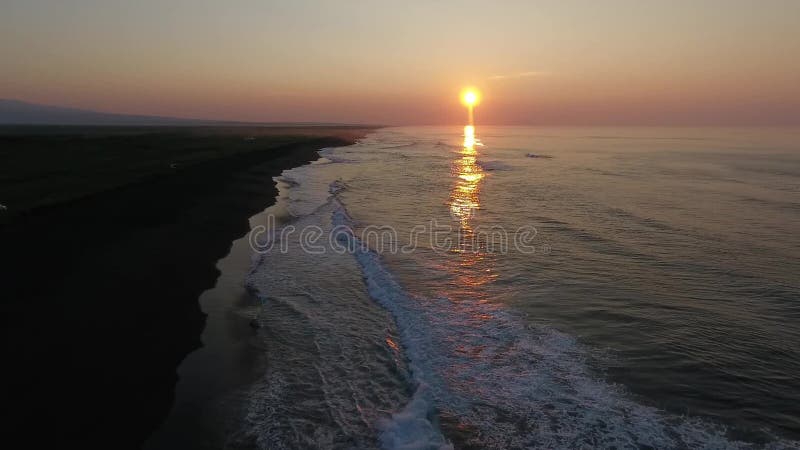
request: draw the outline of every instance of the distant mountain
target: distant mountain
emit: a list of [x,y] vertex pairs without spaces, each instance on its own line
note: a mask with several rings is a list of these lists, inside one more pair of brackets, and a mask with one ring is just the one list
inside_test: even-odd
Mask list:
[[232,122],[175,118],[170,117],[120,114],[109,113],[73,108],[35,104],[17,100],[0,99],[0,124],[28,125],[129,125],[133,126],[160,125],[202,125],[231,124]]
[[255,126],[268,127],[307,126],[316,127],[320,126],[353,127],[379,127],[384,125],[361,123],[311,122],[260,122],[178,118],[172,117],[109,113],[90,110],[32,103],[11,99],[0,99],[0,125],[80,125],[84,126],[97,125],[120,126]]

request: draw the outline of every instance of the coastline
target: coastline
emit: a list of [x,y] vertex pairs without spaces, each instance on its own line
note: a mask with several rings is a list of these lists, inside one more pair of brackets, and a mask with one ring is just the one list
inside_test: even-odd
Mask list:
[[[235,433],[246,413],[247,395],[252,384],[260,377],[267,362],[267,355],[253,325],[261,309],[261,303],[245,286],[246,275],[252,270],[253,253],[250,247],[249,231],[233,242],[229,253],[215,264],[220,273],[214,285],[199,296],[198,302],[207,319],[201,337],[202,345],[187,355],[177,369],[179,379],[176,385],[175,400],[167,417],[148,439],[142,448],[150,450],[183,448],[208,449],[227,448],[231,435]],[[278,203],[273,204],[250,218],[251,227],[265,222],[265,217]]]
[[368,132],[368,128],[316,129],[316,135],[257,151],[202,162],[173,175],[156,177],[36,210],[0,229],[3,240],[2,272],[6,300],[2,303],[6,369],[3,374],[4,406],[14,419],[5,423],[3,432],[14,442],[68,442],[90,447],[138,448],[161,425],[172,407],[177,376],[176,369],[187,354],[198,348],[206,320],[197,297],[214,286],[220,273],[215,264],[229,252],[232,242],[249,231],[248,218],[274,203],[277,190],[272,179],[284,170],[316,159],[319,148],[348,145]]
[[[202,345],[188,355],[177,368],[179,379],[176,385],[175,400],[167,417],[144,444],[143,448],[149,450],[182,448],[209,449],[241,447],[241,443],[235,442],[242,423],[246,418],[252,386],[265,372],[270,357],[255,325],[263,309],[261,301],[246,285],[246,278],[253,269],[253,251],[250,245],[249,234],[253,227],[265,224],[269,214],[283,215],[288,212],[279,191],[273,201],[262,210],[250,217],[248,231],[231,243],[230,251],[215,264],[220,273],[214,285],[199,296],[198,302],[207,319],[201,337]],[[276,187],[281,192],[284,182],[278,180]],[[305,163],[312,164],[320,158],[318,157]],[[305,165],[299,164],[285,170]]]

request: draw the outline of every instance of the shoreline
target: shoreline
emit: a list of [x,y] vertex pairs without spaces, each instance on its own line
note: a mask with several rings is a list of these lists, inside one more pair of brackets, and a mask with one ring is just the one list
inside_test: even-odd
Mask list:
[[[206,316],[206,323],[201,337],[202,345],[187,355],[177,369],[179,379],[176,385],[175,400],[168,416],[146,441],[143,448],[148,450],[186,448],[223,448],[240,425],[237,421],[245,417],[247,405],[247,395],[251,386],[260,376],[267,361],[267,356],[252,324],[261,309],[261,303],[245,286],[245,278],[252,269],[252,250],[249,244],[249,231],[231,243],[230,252],[215,265],[221,273],[214,286],[203,292],[198,300],[201,309]],[[264,217],[276,206],[275,202],[249,219],[251,226],[264,222]]]
[[228,254],[233,242],[249,231],[249,218],[274,203],[278,191],[272,179],[284,170],[316,159],[322,147],[350,145],[369,130],[350,128],[282,144],[268,149],[207,161],[171,175],[127,185],[32,212],[0,229],[4,252],[0,261],[7,300],[2,303],[6,366],[3,374],[4,406],[13,418],[2,426],[12,442],[73,443],[88,447],[138,448],[161,425],[172,407],[178,378],[176,369],[187,355],[201,346],[200,337],[207,321],[197,297],[214,286],[221,271],[214,265]]
[[[241,421],[246,418],[250,389],[262,377],[269,362],[269,356],[254,324],[263,308],[262,303],[246,285],[246,277],[253,269],[253,251],[250,246],[249,235],[254,226],[265,224],[267,215],[286,213],[281,196],[281,180],[275,184],[278,191],[271,204],[249,218],[248,231],[232,242],[230,252],[216,263],[220,275],[213,286],[201,294],[198,300],[201,309],[206,315],[206,323],[201,337],[202,345],[187,355],[177,369],[179,380],[176,386],[175,400],[168,416],[143,445],[143,449],[151,450],[183,448],[210,449],[227,448],[241,428]],[[320,159],[318,154],[316,159],[286,169],[312,164]]]

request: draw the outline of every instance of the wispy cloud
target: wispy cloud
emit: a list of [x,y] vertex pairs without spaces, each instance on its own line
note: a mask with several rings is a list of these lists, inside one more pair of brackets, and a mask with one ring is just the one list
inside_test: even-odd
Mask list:
[[546,76],[550,74],[549,72],[541,71],[527,71],[523,72],[519,72],[510,74],[504,74],[494,75],[487,78],[493,81],[513,79],[526,78],[535,77]]

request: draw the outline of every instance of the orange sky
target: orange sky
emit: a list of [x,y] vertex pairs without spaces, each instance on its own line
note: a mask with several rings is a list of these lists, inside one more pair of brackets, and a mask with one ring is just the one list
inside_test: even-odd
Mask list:
[[398,124],[450,124],[463,122],[464,111],[456,95],[465,84],[480,87],[484,98],[476,112],[478,123],[509,124],[800,124],[800,0],[654,1],[650,0],[558,1],[281,1],[251,0],[224,2],[205,0],[156,1],[78,0],[71,1],[5,0],[0,15],[0,97],[117,112],[233,120],[359,122]]

